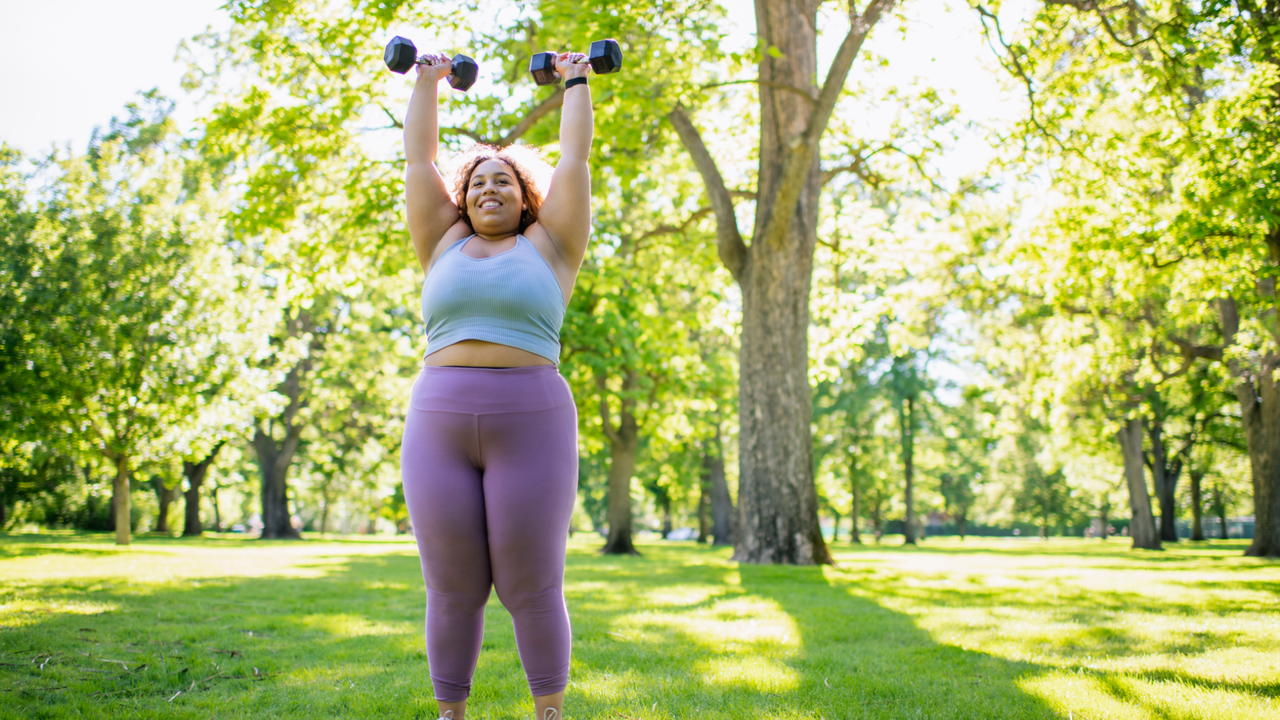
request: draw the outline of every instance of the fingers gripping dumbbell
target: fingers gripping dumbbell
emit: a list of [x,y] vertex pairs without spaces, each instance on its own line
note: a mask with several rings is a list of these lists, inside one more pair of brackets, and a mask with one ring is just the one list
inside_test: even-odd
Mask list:
[[[587,60],[596,74],[607,74],[617,72],[622,68],[622,53],[618,42],[612,38],[592,42],[590,47]],[[543,52],[535,55],[530,62],[530,71],[536,84],[541,86],[559,82],[562,78],[555,68],[557,54],[552,52]]]
[[[414,42],[400,36],[395,36],[387,45],[384,54],[384,61],[391,71],[403,75],[416,64],[431,64],[425,57],[419,57]],[[475,83],[478,73],[478,62],[467,56],[458,53],[452,59],[451,70],[448,80],[452,87],[460,91],[466,91]]]

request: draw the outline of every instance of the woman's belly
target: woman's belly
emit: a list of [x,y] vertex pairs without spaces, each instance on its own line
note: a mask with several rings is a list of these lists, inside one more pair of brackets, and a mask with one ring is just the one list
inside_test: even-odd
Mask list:
[[428,355],[425,361],[426,365],[434,367],[452,366],[500,368],[505,367],[524,367],[554,364],[549,360],[541,356],[515,347],[478,340],[464,340],[441,349]]

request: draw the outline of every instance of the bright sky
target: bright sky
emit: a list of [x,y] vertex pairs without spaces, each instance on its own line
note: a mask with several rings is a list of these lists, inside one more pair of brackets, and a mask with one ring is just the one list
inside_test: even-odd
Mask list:
[[[228,22],[218,0],[145,0],[32,2],[28,0],[0,0],[0,67],[6,68],[0,77],[0,138],[29,154],[43,154],[56,145],[83,151],[95,126],[104,126],[138,92],[155,86],[179,101],[178,121],[186,128],[194,119],[195,109],[179,88],[184,67],[174,59],[179,43],[211,26],[222,29]],[[976,15],[957,0],[915,0],[906,4],[910,24],[905,35],[886,25],[877,28],[868,47],[889,59],[891,75],[896,83],[917,76],[942,89],[952,91],[969,119],[983,121],[1016,113],[1016,103],[1009,103],[990,70],[991,58],[979,35]],[[953,152],[947,174],[966,172],[984,164],[989,151],[972,137]],[[733,37],[747,46],[753,44],[754,16],[750,0],[723,0],[739,23]],[[829,33],[822,52],[829,60],[845,29],[843,22],[831,17],[838,32]]]
[[[0,0],[0,102],[0,139],[29,154],[45,154],[56,145],[70,144],[73,150],[83,153],[95,126],[105,126],[138,91],[156,87],[172,98],[182,100],[180,83],[185,67],[174,60],[180,41],[197,34],[210,25],[221,28],[229,24],[219,7],[223,0],[118,0],[110,3],[99,0]],[[190,102],[181,104],[176,118],[185,127],[194,119]]]

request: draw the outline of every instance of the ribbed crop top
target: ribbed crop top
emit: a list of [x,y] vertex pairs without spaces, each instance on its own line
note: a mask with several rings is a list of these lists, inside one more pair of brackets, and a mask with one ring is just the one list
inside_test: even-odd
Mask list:
[[487,258],[471,258],[461,252],[469,237],[456,242],[445,251],[431,268],[423,285],[421,303],[428,341],[428,354],[464,340],[479,340],[511,346],[536,354],[558,364],[560,352],[559,334],[565,313],[565,301],[560,284],[551,268],[532,243],[520,234],[513,249]]

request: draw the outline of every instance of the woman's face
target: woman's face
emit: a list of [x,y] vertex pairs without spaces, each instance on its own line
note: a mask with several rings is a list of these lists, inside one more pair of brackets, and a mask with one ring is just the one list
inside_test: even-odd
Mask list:
[[466,196],[468,214],[473,230],[480,234],[493,235],[517,231],[524,206],[523,197],[513,168],[502,160],[489,159],[477,166],[471,175]]

